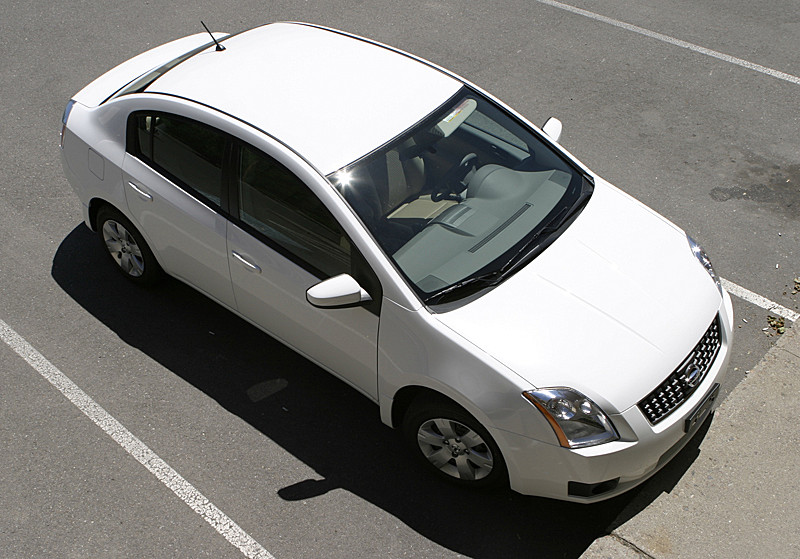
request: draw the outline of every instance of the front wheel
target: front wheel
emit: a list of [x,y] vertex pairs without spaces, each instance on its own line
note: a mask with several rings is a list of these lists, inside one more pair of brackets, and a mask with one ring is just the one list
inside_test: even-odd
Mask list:
[[125,277],[134,282],[146,285],[152,285],[160,279],[162,271],[152,252],[137,229],[132,224],[122,213],[106,205],[98,212],[97,223],[97,232],[106,251]]
[[455,483],[468,486],[485,488],[499,486],[507,481],[506,467],[499,449],[487,430],[474,418],[459,406],[443,399],[442,400],[422,401],[413,403],[406,414],[403,426],[403,435],[412,451],[440,476]]

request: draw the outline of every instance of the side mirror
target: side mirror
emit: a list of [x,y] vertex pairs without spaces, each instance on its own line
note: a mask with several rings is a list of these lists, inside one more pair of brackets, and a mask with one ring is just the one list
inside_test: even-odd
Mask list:
[[308,302],[312,305],[319,308],[339,308],[356,306],[372,300],[368,293],[362,288],[354,278],[347,274],[342,274],[330,278],[319,283],[313,286],[306,291],[306,297]]
[[559,141],[562,132],[563,126],[561,121],[554,117],[550,117],[545,123],[542,129],[543,132],[555,142]]

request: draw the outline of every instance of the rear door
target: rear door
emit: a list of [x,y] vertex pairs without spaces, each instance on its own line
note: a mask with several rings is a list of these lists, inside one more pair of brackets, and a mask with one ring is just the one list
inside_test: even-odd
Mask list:
[[227,192],[223,170],[232,148],[232,141],[228,135],[214,128],[187,118],[165,113],[143,112],[131,115],[128,125],[128,149],[123,162],[123,178],[128,208],[137,225],[167,272],[179,278],[216,300],[232,308],[235,304],[228,266],[226,231],[228,220],[224,210]]

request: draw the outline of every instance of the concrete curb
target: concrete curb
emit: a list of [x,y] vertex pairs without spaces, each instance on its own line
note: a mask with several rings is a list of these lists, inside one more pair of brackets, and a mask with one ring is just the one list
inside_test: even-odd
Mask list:
[[[700,454],[672,489],[658,496],[609,535],[597,540],[581,555],[582,559],[645,557],[659,559],[710,557],[800,557],[800,487],[797,461],[800,439],[800,328],[790,328],[721,405],[708,433],[700,446]],[[637,504],[635,498],[629,508]]]

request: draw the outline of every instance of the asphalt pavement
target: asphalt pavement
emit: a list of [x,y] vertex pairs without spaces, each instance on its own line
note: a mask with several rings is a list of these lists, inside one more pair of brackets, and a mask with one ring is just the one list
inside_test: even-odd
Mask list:
[[[133,287],[108,266],[95,235],[82,225],[78,202],[61,173],[58,146],[61,113],[70,96],[106,70],[149,48],[202,30],[200,18],[214,30],[234,33],[269,21],[300,20],[335,27],[399,47],[456,71],[493,93],[539,125],[552,115],[564,122],[563,144],[590,168],[679,225],[704,245],[721,277],[797,312],[800,296],[792,287],[800,268],[800,84],[683,46],[677,40],[799,77],[800,14],[795,0],[760,3],[743,0],[575,0],[564,4],[607,18],[601,19],[550,2],[526,0],[397,2],[390,0],[287,0],[104,2],[4,1],[0,36],[0,319],[276,559],[353,557],[468,558],[686,557],[797,557],[797,490],[791,477],[797,453],[797,332],[775,335],[763,304],[735,297],[736,335],[720,411],[674,460],[641,487],[610,501],[587,507],[506,493],[474,495],[430,479],[410,460],[395,433],[380,423],[376,407],[351,389],[196,292],[171,279],[153,291]],[[0,346],[0,557],[220,557],[242,558],[241,553],[5,343]],[[575,337],[582,327],[561,316],[560,333]]]

